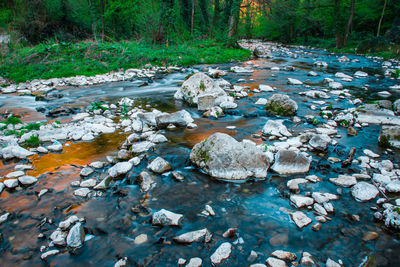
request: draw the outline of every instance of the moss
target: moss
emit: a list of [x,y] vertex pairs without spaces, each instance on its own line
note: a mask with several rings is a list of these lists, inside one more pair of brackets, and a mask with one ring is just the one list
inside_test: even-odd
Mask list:
[[272,103],[266,106],[266,110],[267,110],[275,114],[282,116],[290,116],[295,114],[296,113],[291,110],[285,109],[282,106]]
[[205,91],[206,88],[203,82],[201,80],[200,82],[200,90]]
[[378,143],[378,145],[384,148],[388,148],[392,146],[391,145],[389,139],[386,135],[381,135],[383,136],[380,136]]
[[3,122],[8,125],[10,124],[15,125],[23,122],[18,118],[13,116],[9,116],[11,117],[8,117],[6,121]]

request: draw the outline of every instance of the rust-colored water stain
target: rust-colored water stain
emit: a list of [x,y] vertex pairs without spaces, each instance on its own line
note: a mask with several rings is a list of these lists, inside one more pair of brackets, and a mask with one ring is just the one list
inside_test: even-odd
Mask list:
[[23,108],[1,108],[0,110],[0,114],[4,114],[6,112],[19,115],[22,121],[27,122],[39,121],[46,120],[46,118],[44,114],[39,112],[37,112],[31,109]]
[[[8,164],[5,165],[1,160],[0,163],[0,176],[4,176],[10,172],[13,172],[14,171],[14,167],[18,164],[13,162],[12,162]],[[4,180],[5,179],[0,179],[0,181]]]
[[38,176],[44,173],[51,172],[64,165],[86,165],[96,160],[103,158],[107,155],[117,150],[118,146],[122,144],[126,137],[126,134],[121,134],[118,132],[110,134],[104,134],[99,136],[91,142],[87,142],[73,143],[68,146],[64,146],[63,151],[58,154],[53,154],[51,153],[43,155],[35,155],[30,157],[34,170],[28,171],[28,175]]
[[79,174],[81,170],[82,169],[69,165],[58,167],[56,172],[52,173],[48,173],[41,176],[37,184],[38,186],[43,187],[40,189],[46,188],[50,188],[56,190],[54,191],[59,191],[63,190],[68,186],[74,181],[79,179]]
[[1,203],[1,207],[5,209],[9,212],[13,212],[16,211],[21,212],[34,208],[36,205],[37,197],[34,195],[15,195],[6,191],[2,191],[4,192],[0,195]]

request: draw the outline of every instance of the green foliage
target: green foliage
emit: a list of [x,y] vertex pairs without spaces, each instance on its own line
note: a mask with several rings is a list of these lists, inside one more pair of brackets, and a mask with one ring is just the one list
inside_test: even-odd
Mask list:
[[99,102],[92,102],[89,108],[89,111],[100,110],[108,110],[108,108],[104,107],[103,104],[105,103]]
[[397,68],[393,74],[393,76],[396,80],[397,79],[400,77],[400,70],[398,69]]
[[7,118],[6,121],[4,121],[2,122],[8,125],[10,124],[15,125],[23,122],[18,118],[13,116],[11,116]]
[[176,45],[167,47],[163,45],[153,45],[143,42],[119,42],[89,43],[48,42],[32,47],[28,47],[17,49],[11,53],[7,53],[4,58],[0,58],[0,76],[19,82],[40,78],[47,79],[58,77],[66,77],[78,75],[83,75],[92,76],[98,74],[124,69],[142,67],[148,63],[161,66],[174,65],[186,66],[203,63],[210,64],[229,62],[233,60],[245,60],[250,58],[250,52],[246,50],[226,48],[224,43],[217,43],[211,39],[206,41],[200,41],[186,42]]
[[384,148],[390,148],[391,146],[390,142],[388,137],[384,135],[380,136],[380,137],[378,141],[378,145]]
[[35,136],[33,135],[25,141],[26,145],[29,147],[38,147],[40,143],[40,141],[38,137],[39,136]]

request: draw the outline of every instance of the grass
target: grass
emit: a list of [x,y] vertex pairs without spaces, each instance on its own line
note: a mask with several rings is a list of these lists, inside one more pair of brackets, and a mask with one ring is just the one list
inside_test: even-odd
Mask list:
[[47,42],[31,47],[16,48],[1,54],[0,63],[0,76],[7,78],[16,82],[23,82],[39,78],[46,79],[61,77],[69,77],[79,75],[91,76],[118,70],[132,68],[139,68],[149,63],[160,66],[176,65],[181,66],[188,66],[198,64],[206,64],[225,63],[234,60],[242,61],[250,58],[251,53],[245,50],[228,48],[222,43],[216,42],[212,40],[185,42],[181,44],[167,47],[160,45],[154,45],[138,42],[106,42],[96,43],[92,42],[64,43]]

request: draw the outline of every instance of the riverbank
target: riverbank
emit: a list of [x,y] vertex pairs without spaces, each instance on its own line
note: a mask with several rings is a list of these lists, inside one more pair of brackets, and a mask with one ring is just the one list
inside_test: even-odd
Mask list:
[[30,47],[17,48],[13,50],[2,54],[0,60],[0,76],[17,83],[23,82],[35,79],[46,79],[68,77],[79,75],[92,76],[122,69],[137,68],[141,68],[148,64],[160,66],[168,66],[172,65],[185,66],[200,64],[206,64],[225,63],[233,61],[242,61],[250,58],[251,52],[241,49],[227,48],[225,44],[211,40],[203,40],[199,41],[187,42],[177,45],[166,46],[154,45],[138,42],[110,42],[98,43],[90,42],[68,43],[45,43]]

